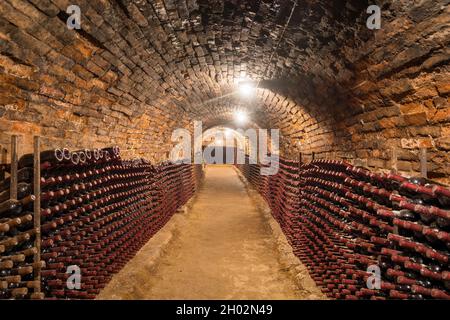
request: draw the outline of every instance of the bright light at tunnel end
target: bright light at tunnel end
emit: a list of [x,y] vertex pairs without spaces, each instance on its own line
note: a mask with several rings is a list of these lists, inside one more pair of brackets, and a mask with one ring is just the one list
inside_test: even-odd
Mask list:
[[248,121],[248,117],[246,113],[243,111],[236,111],[234,115],[235,121],[239,124],[244,124]]
[[251,80],[242,78],[241,78],[237,80],[237,83],[239,95],[243,98],[250,98],[254,96],[256,88],[255,87]]
[[240,84],[239,85],[239,92],[240,96],[247,98],[249,98],[253,96],[254,94],[255,88],[252,84],[248,83],[242,83]]
[[[260,170],[260,175],[273,175],[277,173],[279,168],[279,142],[280,140],[279,129],[275,129],[247,128],[244,133],[244,129],[233,129],[221,127],[212,135],[208,128],[204,133],[203,128],[202,121],[193,121],[193,129],[183,128],[175,129],[172,133],[171,141],[175,143],[169,154],[169,158],[173,163],[200,164],[211,163],[222,164],[220,163],[253,164],[262,163]],[[248,121],[248,117],[245,110],[236,110],[233,115],[236,121],[242,123]],[[236,147],[236,152],[224,152],[224,146],[228,146],[233,143]],[[227,135],[227,134],[234,136],[233,142]],[[204,149],[204,141],[209,145]],[[226,162],[224,159],[224,154],[226,157]]]
[[229,138],[233,136],[233,130],[232,130],[228,128],[225,130],[225,135],[228,139]]

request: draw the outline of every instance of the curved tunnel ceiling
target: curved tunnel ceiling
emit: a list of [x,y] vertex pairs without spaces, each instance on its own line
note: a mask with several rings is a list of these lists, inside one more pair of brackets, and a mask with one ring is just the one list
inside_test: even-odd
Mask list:
[[[99,9],[106,21],[117,22],[121,31],[127,30],[126,40],[132,45],[139,42],[149,58],[143,61],[151,61],[151,75],[159,85],[154,92],[150,92],[152,97],[160,96],[164,100],[169,99],[180,108],[197,118],[211,117],[216,111],[215,104],[235,104],[229,96],[235,89],[236,80],[246,78],[256,81],[262,81],[270,79],[294,79],[313,76],[332,84],[339,73],[348,76],[346,68],[348,61],[344,61],[340,49],[347,44],[354,45],[353,37],[356,30],[362,29],[360,37],[368,37],[368,32],[357,26],[363,26],[367,1],[206,1],[134,1],[120,0],[117,6],[109,6]],[[329,66],[325,56],[334,56]],[[118,82],[126,82],[126,77]]]
[[[8,121],[21,121],[21,131],[43,134],[49,147],[56,141],[80,145],[80,134],[89,144],[116,143],[136,154],[160,160],[167,154],[172,130],[178,127],[188,127],[192,120],[202,120],[206,129],[219,125],[233,125],[233,112],[245,109],[251,117],[250,126],[265,128],[280,128],[282,135],[282,149],[295,155],[299,152],[321,152],[325,157],[331,152],[340,152],[340,159],[376,158],[375,167],[384,167],[389,156],[386,150],[392,145],[403,146],[402,138],[425,140],[429,135],[434,140],[422,142],[435,148],[436,170],[448,173],[443,164],[448,160],[445,130],[434,126],[448,118],[439,111],[448,100],[445,85],[448,81],[449,13],[448,0],[417,0],[379,1],[382,11],[382,30],[376,31],[366,28],[368,0],[115,0],[77,0],[81,13],[81,30],[68,30],[66,8],[73,3],[69,0],[5,0],[0,2],[0,48],[3,72],[0,96],[4,105],[13,104],[22,112],[0,111]],[[237,80],[245,78],[260,84],[253,102],[244,101],[234,94]],[[6,132],[15,132],[19,126],[0,122]],[[412,162],[413,155],[405,150],[403,157]],[[413,164],[407,164],[405,170],[416,170]]]
[[[109,91],[120,96],[129,96],[152,105],[157,104],[185,111],[191,118],[204,119],[220,119],[225,111],[231,113],[237,103],[230,95],[235,89],[236,79],[247,78],[255,81],[308,78],[335,86],[336,77],[349,77],[348,61],[343,58],[342,46],[355,44],[354,35],[359,30],[358,39],[368,37],[368,32],[363,27],[367,1],[293,1],[289,0],[269,1],[209,1],[205,0],[171,1],[142,1],[120,0],[115,2],[105,1],[82,1],[80,5],[83,16],[83,27],[79,34],[82,38],[87,38],[92,46],[92,55],[107,58],[113,54],[117,59],[111,69],[117,75]],[[269,83],[268,90],[283,95],[276,87],[272,88]],[[65,1],[55,1],[63,9]],[[115,32],[122,37],[113,36],[110,31]],[[325,58],[332,55],[331,61]],[[59,18],[66,18],[60,13]]]
[[[82,10],[90,27],[84,29],[97,41],[100,50],[95,53],[103,57],[112,54],[121,58],[117,62],[118,76],[110,92],[132,96],[151,105],[158,105],[184,112],[192,119],[203,120],[207,127],[229,120],[235,109],[246,109],[259,127],[280,128],[284,136],[301,136],[309,141],[302,125],[298,124],[300,114],[305,116],[305,121],[312,118],[316,122],[320,122],[315,113],[321,113],[326,106],[315,107],[314,101],[308,101],[313,113],[305,108],[301,99],[314,97],[315,91],[301,92],[316,84],[336,93],[337,79],[349,80],[352,76],[341,47],[351,47],[371,34],[364,29],[367,1],[293,1],[289,0],[269,1],[167,1],[137,1],[121,0],[114,4],[105,1],[89,3]],[[257,82],[260,88],[257,97],[251,104],[241,100],[234,95],[237,80],[244,78]],[[98,37],[97,18],[100,13],[103,20],[123,37],[119,42],[105,34],[105,39]],[[286,109],[281,109],[277,104],[285,99],[290,108],[286,117]],[[333,119],[320,124],[325,129]],[[302,82],[309,82],[307,87]],[[331,128],[323,130],[331,132]]]

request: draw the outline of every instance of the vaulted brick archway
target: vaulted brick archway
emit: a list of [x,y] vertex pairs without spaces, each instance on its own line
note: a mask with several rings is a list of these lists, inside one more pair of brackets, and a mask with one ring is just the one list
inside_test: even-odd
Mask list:
[[[188,127],[193,120],[202,120],[207,127],[231,123],[234,110],[245,109],[259,127],[280,128],[282,135],[281,152],[288,157],[297,158],[300,153],[359,162],[373,168],[389,168],[390,149],[399,148],[399,170],[411,173],[418,172],[418,149],[428,147],[431,170],[436,178],[448,175],[449,126],[448,91],[448,8],[445,1],[380,1],[383,21],[381,30],[369,30],[366,26],[368,1],[293,1],[289,0],[219,1],[190,0],[182,1],[85,1],[77,1],[82,13],[82,30],[70,30],[66,27],[68,0],[6,0],[0,4],[0,46],[2,66],[0,96],[1,142],[5,144],[12,133],[20,133],[27,142],[33,134],[41,133],[47,146],[64,145],[71,147],[100,146],[107,142],[120,145],[126,154],[143,156],[156,162],[164,160],[170,147],[170,135],[175,128]],[[237,81],[244,78],[258,83],[256,98],[249,104],[235,95]]]
[[[0,299],[87,299],[102,298],[263,299],[449,299],[450,186],[450,0],[0,0]],[[254,135],[240,138],[245,152],[219,137],[206,145],[191,135],[199,122],[203,128],[196,133],[241,129]],[[368,21],[374,5],[380,12],[380,26],[373,29]],[[80,291],[68,281],[81,274]],[[79,27],[68,23],[79,13]],[[228,162],[227,154],[237,156]]]

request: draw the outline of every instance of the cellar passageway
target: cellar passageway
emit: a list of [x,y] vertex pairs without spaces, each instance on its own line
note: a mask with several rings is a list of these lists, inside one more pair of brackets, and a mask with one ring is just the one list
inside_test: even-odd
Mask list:
[[[166,298],[229,299],[450,299],[450,0],[238,0],[0,0],[0,299],[161,299]],[[235,167],[208,166],[205,181],[201,163],[234,163]],[[383,285],[378,289],[366,282],[368,277]]]
[[[247,193],[246,188],[232,166],[208,166],[205,171],[205,181],[196,198],[181,231],[177,230],[175,237],[161,257],[156,267],[150,272],[142,261],[147,260],[145,246],[113,280],[97,298],[104,299],[282,299],[305,299],[308,293],[298,289],[290,276],[278,262],[275,241],[262,215],[258,210]],[[131,270],[140,277],[130,277]]]

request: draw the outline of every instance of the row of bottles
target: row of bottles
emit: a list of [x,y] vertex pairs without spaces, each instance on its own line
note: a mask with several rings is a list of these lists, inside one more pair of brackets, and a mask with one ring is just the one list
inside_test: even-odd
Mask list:
[[[27,175],[28,179],[19,178],[18,201],[6,200],[0,203],[0,292],[5,292],[0,298],[19,299],[28,297],[27,289],[32,289],[35,284],[33,270],[39,266],[43,294],[48,299],[93,299],[108,282],[114,273],[118,272],[155,233],[162,228],[175,212],[192,197],[202,176],[202,167],[184,164],[163,163],[159,165],[153,165],[141,159],[129,161],[121,159],[119,148],[114,147],[102,149],[70,151],[66,149],[47,150],[41,153],[40,207],[41,219],[41,265],[32,264],[32,259],[36,249],[32,246],[34,237],[33,230],[26,227],[32,226],[33,214],[30,210],[35,197],[32,193],[32,171]],[[33,161],[32,155],[25,155],[18,160],[18,172],[24,172]],[[1,169],[8,171],[11,167],[5,164]]]
[[237,165],[243,174],[258,190],[267,201],[274,217],[279,223],[298,258],[307,266],[312,277],[328,297],[338,299],[450,299],[449,262],[450,236],[450,189],[424,179],[404,177],[392,174],[378,174],[340,161],[316,160],[304,165],[290,160],[280,159],[279,172],[272,176],[260,176],[260,165]]
[[0,299],[40,299],[45,298],[40,290],[40,282],[38,277],[41,269],[45,266],[45,261],[37,261],[38,248],[35,241],[38,230],[34,224],[34,205],[35,197],[33,194],[33,162],[26,161],[21,164],[20,169],[17,175],[17,196],[12,199],[11,184],[11,165],[0,165],[1,177],[3,178],[0,182]]

